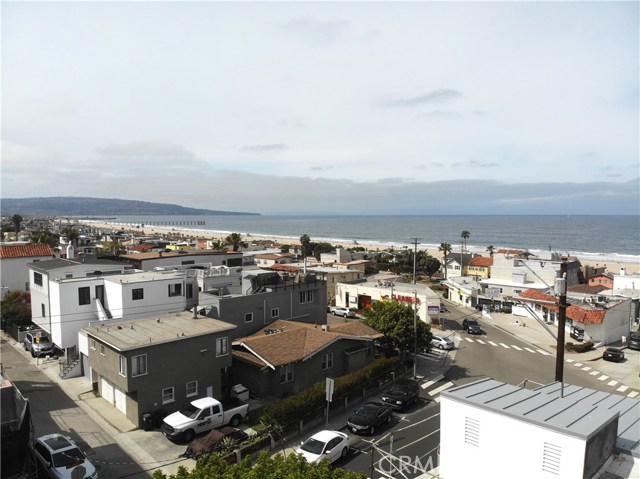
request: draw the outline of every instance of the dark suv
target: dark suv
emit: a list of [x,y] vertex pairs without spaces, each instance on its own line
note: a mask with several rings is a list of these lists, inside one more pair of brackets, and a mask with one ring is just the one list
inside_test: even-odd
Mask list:
[[636,350],[640,350],[640,334],[639,332],[635,332],[630,334],[628,341],[628,348],[631,349]]
[[54,346],[46,332],[42,330],[31,330],[27,332],[23,341],[24,350],[30,352],[32,357],[51,356],[55,356],[55,351]]
[[395,409],[403,410],[410,405],[414,404],[418,401],[419,393],[419,385],[415,380],[407,379],[403,379],[394,384],[386,391],[382,397],[382,402],[387,405]]
[[464,319],[462,324],[463,328],[467,333],[472,334],[482,334],[482,329],[480,325],[477,320],[473,319]]

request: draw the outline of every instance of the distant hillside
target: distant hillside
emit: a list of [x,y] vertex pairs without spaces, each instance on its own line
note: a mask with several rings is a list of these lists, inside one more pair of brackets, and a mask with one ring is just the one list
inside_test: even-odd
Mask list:
[[154,203],[142,201],[80,197],[49,197],[47,198],[6,198],[0,199],[0,210],[3,216],[9,216],[15,214],[19,214],[23,216],[102,216],[155,215],[174,215],[178,216],[195,215],[260,215],[255,213],[221,211],[204,209],[190,208],[172,204]]

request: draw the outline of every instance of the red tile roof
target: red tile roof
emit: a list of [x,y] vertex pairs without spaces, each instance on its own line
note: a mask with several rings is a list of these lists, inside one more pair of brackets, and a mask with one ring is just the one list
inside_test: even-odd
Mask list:
[[469,266],[488,267],[492,266],[493,262],[493,258],[491,257],[486,257],[478,256],[471,259],[468,264]]
[[46,244],[25,244],[21,245],[0,245],[0,259],[19,258],[42,257],[48,256],[53,257],[53,251],[50,245]]
[[504,254],[515,255],[519,254],[523,252],[522,250],[512,249],[500,249],[495,252],[497,254]]
[[[587,309],[574,305],[569,305],[566,311],[566,317],[574,321],[586,324],[602,324],[608,311],[604,309]],[[558,305],[553,304],[548,304],[548,302],[556,302],[556,298],[547,294],[539,292],[540,291],[529,289],[520,294],[520,297],[534,301],[545,302],[543,305],[548,309],[555,312],[559,311]]]

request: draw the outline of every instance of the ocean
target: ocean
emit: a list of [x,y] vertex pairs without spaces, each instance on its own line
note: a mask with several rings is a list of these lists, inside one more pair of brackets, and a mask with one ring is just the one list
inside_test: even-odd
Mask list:
[[217,216],[124,216],[98,220],[125,226],[163,226],[176,229],[224,233],[238,232],[244,235],[280,237],[285,244],[287,240],[298,242],[301,235],[308,234],[312,240],[334,243],[366,244],[382,248],[411,246],[412,238],[417,238],[421,249],[434,250],[443,242],[450,243],[454,250],[460,250],[462,230],[468,231],[467,247],[471,252],[486,253],[487,246],[527,250],[535,254],[545,250],[577,256],[597,262],[640,262],[640,217],[636,216],[536,215],[511,216],[507,215],[399,216],[250,216],[221,215]]

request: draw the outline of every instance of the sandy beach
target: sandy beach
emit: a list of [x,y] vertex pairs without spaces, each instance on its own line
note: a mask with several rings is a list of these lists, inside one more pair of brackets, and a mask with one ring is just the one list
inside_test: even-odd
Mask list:
[[[122,225],[112,224],[103,222],[89,221],[84,220],[80,223],[105,231],[118,230],[124,229],[137,235],[153,236],[158,235],[172,240],[183,239],[218,240],[223,242],[227,234],[188,229],[184,229],[173,227],[149,226],[139,229],[128,228]],[[625,270],[626,274],[640,273],[640,263],[636,262],[606,261],[597,262],[591,259],[578,256],[583,266],[601,267],[606,265],[606,270],[613,274],[620,274],[621,269]],[[251,235],[241,238],[247,243],[263,241],[281,245],[286,244],[299,244],[299,240],[284,237]],[[417,246],[419,249],[441,260],[443,254],[436,249]],[[373,250],[381,249],[377,246],[359,243],[358,246]],[[354,243],[336,243],[335,246],[346,248],[354,247]],[[486,257],[486,252],[478,252]]]

